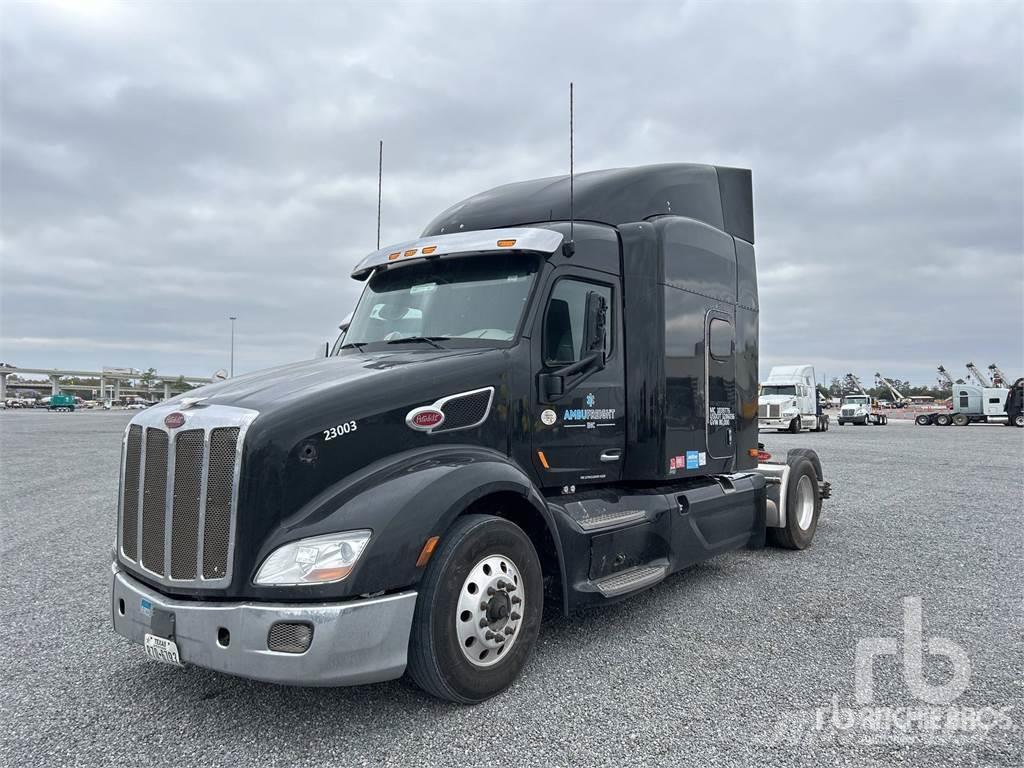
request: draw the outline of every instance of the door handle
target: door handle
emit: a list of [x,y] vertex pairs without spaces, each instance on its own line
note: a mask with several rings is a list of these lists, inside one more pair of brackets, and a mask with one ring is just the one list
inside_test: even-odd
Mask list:
[[600,454],[600,461],[605,463],[614,462],[620,460],[622,453],[621,449],[614,449],[612,450],[606,450]]

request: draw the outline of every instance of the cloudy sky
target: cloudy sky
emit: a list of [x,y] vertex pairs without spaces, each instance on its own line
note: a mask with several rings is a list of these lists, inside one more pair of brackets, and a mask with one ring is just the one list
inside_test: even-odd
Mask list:
[[920,4],[687,3],[621,4],[230,2],[67,2],[3,3],[0,24],[0,359],[25,367],[132,367],[204,375],[228,364],[230,315],[237,315],[236,372],[309,357],[354,304],[361,286],[347,277],[352,265],[375,245],[377,140],[384,140],[383,243],[414,237],[432,216],[461,198],[504,182],[562,173],[567,167],[567,87],[576,81],[576,159],[578,171],[677,160],[752,167],[761,288],[762,366],[809,360],[830,377],[851,370],[868,379],[876,372],[928,384],[941,361],[958,375],[967,360],[1024,375],[1024,24],[1020,3]]

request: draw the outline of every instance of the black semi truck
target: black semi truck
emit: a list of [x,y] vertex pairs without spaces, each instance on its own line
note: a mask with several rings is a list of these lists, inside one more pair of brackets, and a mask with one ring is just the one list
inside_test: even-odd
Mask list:
[[770,541],[799,550],[811,544],[828,485],[813,451],[792,449],[784,461],[769,462],[758,439],[758,309],[750,171],[726,167],[668,164],[577,175],[572,204],[568,176],[506,185],[460,202],[429,223],[420,238],[371,253],[351,275],[366,284],[341,343],[326,358],[231,379],[174,398],[136,415],[124,434],[112,590],[113,627],[156,659],[291,685],[352,685],[396,678],[405,673],[435,696],[463,703],[479,702],[507,688],[522,668],[539,634],[545,600],[567,613],[627,597],[713,555]]

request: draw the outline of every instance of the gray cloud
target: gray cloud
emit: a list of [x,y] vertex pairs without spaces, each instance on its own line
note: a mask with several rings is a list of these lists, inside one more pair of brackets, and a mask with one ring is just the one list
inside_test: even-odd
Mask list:
[[582,170],[676,160],[742,165],[754,169],[762,312],[763,365],[808,359],[830,375],[852,370],[929,382],[939,361],[956,372],[967,359],[1024,374],[1024,66],[1024,25],[1014,4],[473,4],[240,3],[104,5],[86,14],[60,4],[5,5],[0,36],[0,358],[25,366],[129,365],[200,374],[226,364],[229,314],[239,315],[237,367],[244,371],[309,356],[353,305],[360,287],[347,273],[376,240],[376,139],[385,139],[384,241],[413,237],[433,215],[464,196],[509,181],[561,173],[567,167],[567,82],[577,84],[577,167]]

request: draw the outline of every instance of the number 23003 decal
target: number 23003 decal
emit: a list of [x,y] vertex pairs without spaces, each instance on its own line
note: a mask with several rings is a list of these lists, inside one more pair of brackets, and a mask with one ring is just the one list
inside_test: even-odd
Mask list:
[[336,438],[341,437],[350,433],[357,431],[357,422],[353,420],[329,428],[323,431],[325,441],[329,441]]

